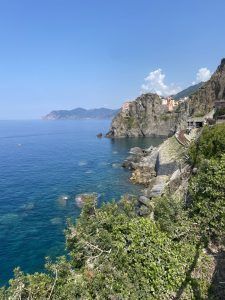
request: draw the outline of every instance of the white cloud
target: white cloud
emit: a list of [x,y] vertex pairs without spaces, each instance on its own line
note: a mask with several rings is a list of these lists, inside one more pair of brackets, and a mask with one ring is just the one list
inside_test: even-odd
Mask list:
[[210,78],[212,74],[210,70],[205,67],[201,68],[200,68],[197,73],[196,76],[196,81],[195,81],[191,84],[196,84],[202,82],[208,81]]
[[146,81],[145,82],[141,87],[141,89],[142,93],[153,92],[151,93],[156,93],[161,96],[167,96],[172,95],[177,93],[182,90],[181,89],[179,86],[177,86],[174,84],[167,85],[165,82],[165,75],[162,71],[161,69],[157,69],[157,70],[150,72],[148,76],[144,79]]

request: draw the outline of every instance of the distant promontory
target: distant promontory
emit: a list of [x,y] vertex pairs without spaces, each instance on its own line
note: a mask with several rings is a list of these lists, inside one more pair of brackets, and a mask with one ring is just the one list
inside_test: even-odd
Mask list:
[[70,120],[89,119],[110,119],[114,117],[119,111],[119,109],[99,108],[92,109],[76,108],[77,109],[67,110],[59,110],[53,111],[48,114],[41,119],[46,120]]

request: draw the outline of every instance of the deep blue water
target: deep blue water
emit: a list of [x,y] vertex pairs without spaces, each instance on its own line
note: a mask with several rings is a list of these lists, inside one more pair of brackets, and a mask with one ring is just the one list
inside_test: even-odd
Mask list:
[[[97,139],[96,134],[100,132],[106,132],[110,125],[110,121],[84,120],[86,121],[58,121],[54,122],[40,121],[0,121],[0,284],[5,284],[12,275],[15,267],[20,266],[22,270],[30,273],[43,270],[46,255],[54,257],[64,254],[64,236],[63,232],[68,217],[76,218],[80,212],[75,203],[75,196],[80,193],[87,192],[98,192],[101,196],[99,201],[109,201],[113,198],[118,200],[123,193],[137,193],[140,188],[129,183],[129,172],[121,168],[119,164],[127,155],[128,150],[134,146],[147,147],[151,145],[157,145],[163,140],[158,138],[126,139],[109,140],[105,138]],[[62,201],[62,195],[68,195],[69,201]]]

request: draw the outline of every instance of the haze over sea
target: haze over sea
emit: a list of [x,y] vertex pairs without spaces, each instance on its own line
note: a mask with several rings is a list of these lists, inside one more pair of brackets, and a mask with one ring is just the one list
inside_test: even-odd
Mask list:
[[[113,198],[117,200],[125,193],[137,193],[140,187],[132,185],[129,181],[129,172],[120,167],[120,163],[128,154],[128,150],[134,146],[148,147],[152,145],[158,145],[162,140],[161,138],[123,139],[97,139],[96,134],[100,132],[106,132],[110,124],[109,120],[83,120],[79,121],[56,121],[52,122],[42,121],[0,121],[0,284],[5,283],[10,278],[15,267],[20,266],[23,271],[29,272],[42,271],[46,256],[55,257],[64,254],[64,231],[68,217],[77,218],[80,212],[75,203],[75,196],[80,193],[89,192],[97,192],[100,196],[98,201],[109,201]],[[68,201],[63,200],[62,195],[68,195]]]

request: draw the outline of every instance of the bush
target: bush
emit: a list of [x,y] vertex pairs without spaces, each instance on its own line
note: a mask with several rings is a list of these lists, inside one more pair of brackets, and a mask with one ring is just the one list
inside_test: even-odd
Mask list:
[[194,241],[197,236],[196,232],[197,228],[192,226],[192,221],[189,217],[188,212],[184,205],[183,200],[169,196],[164,196],[155,198],[154,205],[154,217],[156,221],[159,225],[161,230],[169,234],[173,240],[190,240]]
[[190,191],[192,199],[192,204],[191,211],[196,223],[200,224],[201,230],[203,235],[209,239],[218,240],[224,238],[225,218],[225,154],[224,153],[220,159],[215,159],[213,158],[207,161],[202,162],[201,166],[196,176],[192,178],[190,185]]
[[216,158],[220,158],[223,153],[224,155],[225,151],[225,124],[219,124],[212,127],[206,126],[205,126],[201,135],[198,141],[197,142],[192,144],[189,151],[189,155],[193,164],[196,165],[200,165],[202,161],[202,160],[207,159]]
[[122,299],[167,299],[178,289],[185,277],[185,271],[192,259],[195,248],[192,244],[175,242],[167,234],[162,232],[154,221],[148,218],[143,218],[136,216],[135,207],[133,203],[124,200],[118,204],[114,203],[105,205],[100,209],[96,209],[95,213],[87,217],[87,215],[82,215],[77,225],[75,234],[72,234],[74,228],[71,228],[68,237],[68,246],[71,252],[74,267],[80,267],[83,271],[82,277],[86,288],[84,292],[87,299]]

